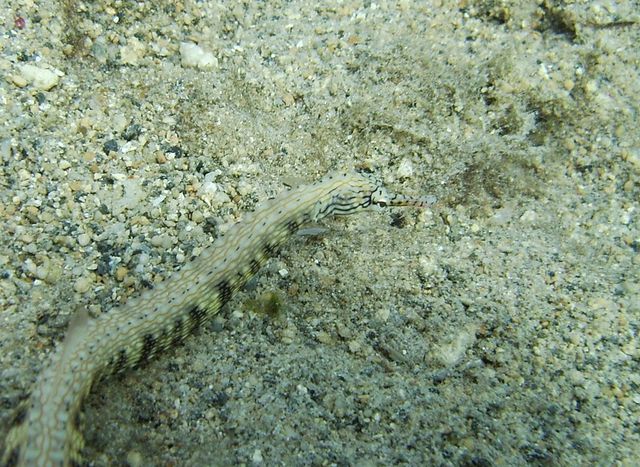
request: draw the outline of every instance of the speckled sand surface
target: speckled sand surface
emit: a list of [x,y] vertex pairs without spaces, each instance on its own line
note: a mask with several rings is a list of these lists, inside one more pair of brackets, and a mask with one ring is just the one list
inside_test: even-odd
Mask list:
[[[227,308],[218,320],[142,369],[97,385],[84,410],[85,457],[91,465],[381,465],[385,464],[490,465],[637,465],[640,461],[640,249],[639,14],[638,3],[526,1],[385,2],[339,1],[312,8],[311,2],[105,2],[4,0],[0,9],[0,294],[0,440],[4,438],[9,417],[79,308],[100,314],[168,275],[240,217],[293,180],[314,180],[332,170],[354,167],[376,173],[396,192],[437,195],[441,203],[435,209],[379,211],[327,222],[321,236],[295,238]],[[256,311],[256,303],[275,293],[284,305],[274,316]]]

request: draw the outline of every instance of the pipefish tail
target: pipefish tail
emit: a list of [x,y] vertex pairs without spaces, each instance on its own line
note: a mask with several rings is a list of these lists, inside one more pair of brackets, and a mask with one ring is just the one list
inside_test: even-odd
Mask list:
[[139,366],[163,350],[178,343],[218,312],[234,293],[246,283],[277,250],[279,246],[305,224],[318,221],[332,215],[349,215],[373,206],[405,206],[424,207],[433,203],[428,198],[411,198],[388,193],[375,179],[356,173],[341,173],[328,176],[318,182],[288,190],[261,205],[202,252],[198,257],[151,290],[147,290],[123,305],[91,320],[85,312],[72,319],[67,335],[37,379],[30,396],[16,411],[12,426],[6,437],[2,465],[39,466],[65,466],[81,463],[80,452],[84,444],[77,422],[83,399],[100,378]]

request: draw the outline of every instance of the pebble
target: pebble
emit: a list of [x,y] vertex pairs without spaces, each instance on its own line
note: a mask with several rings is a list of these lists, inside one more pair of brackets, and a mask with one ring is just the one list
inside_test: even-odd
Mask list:
[[281,335],[280,335],[282,342],[286,344],[290,344],[293,343],[296,336],[296,330],[294,326],[293,325],[289,325],[281,331]]
[[316,339],[321,343],[327,345],[332,343],[332,339],[330,334],[324,331],[320,331],[316,336]]
[[198,210],[197,210],[192,213],[191,219],[194,223],[199,224],[204,221],[205,218],[202,212]]
[[126,277],[128,273],[128,269],[124,266],[120,266],[116,269],[115,273],[115,277],[118,282],[122,282]]
[[435,348],[441,364],[448,368],[455,366],[463,359],[466,352],[476,341],[475,330],[471,325],[468,328],[462,329],[455,335],[451,337],[449,341]]
[[85,293],[90,289],[91,285],[91,281],[88,277],[84,276],[83,276],[79,278],[78,278],[74,284],[74,290],[78,293]]
[[161,248],[168,249],[172,246],[172,242],[171,238],[167,235],[160,234],[153,237],[150,240],[151,245],[155,247],[159,247]]
[[143,457],[141,453],[137,451],[133,450],[132,450],[127,453],[126,457],[126,461],[129,466],[133,467],[137,467],[143,465]]
[[126,65],[139,65],[140,61],[145,57],[147,46],[135,37],[127,38],[127,44],[119,48],[121,62]]
[[25,83],[30,83],[36,88],[45,91],[49,91],[59,83],[60,77],[64,75],[60,70],[52,70],[39,67],[29,64],[25,64],[20,67],[20,75],[17,77],[18,81],[17,83],[15,76],[13,79],[14,84],[21,87],[20,84]]
[[91,237],[87,234],[83,233],[78,236],[77,241],[80,246],[83,247],[88,246],[91,241]]
[[56,283],[60,279],[62,272],[61,268],[50,261],[45,261],[42,265],[38,266],[35,272],[37,278],[46,282],[50,284]]
[[262,453],[260,449],[255,449],[252,455],[252,463],[255,464],[261,464],[265,461],[264,460]]
[[376,313],[376,317],[382,322],[387,322],[390,316],[390,309],[388,308],[380,308]]
[[212,69],[218,67],[218,61],[212,52],[204,50],[203,48],[196,44],[189,42],[181,42],[179,51],[181,58],[181,63],[183,67],[206,69]]
[[412,162],[406,158],[401,161],[399,166],[397,170],[397,176],[402,179],[405,178],[410,178],[414,175],[414,170]]
[[336,331],[341,338],[345,339],[349,339],[353,336],[353,332],[349,328],[342,324],[342,323],[338,322],[337,324],[336,322]]
[[351,353],[357,353],[361,350],[362,346],[361,342],[360,342],[356,339],[352,340],[348,343],[348,348]]
[[14,85],[20,88],[26,87],[28,84],[28,82],[23,76],[19,75],[13,75],[12,77],[11,75],[11,80]]

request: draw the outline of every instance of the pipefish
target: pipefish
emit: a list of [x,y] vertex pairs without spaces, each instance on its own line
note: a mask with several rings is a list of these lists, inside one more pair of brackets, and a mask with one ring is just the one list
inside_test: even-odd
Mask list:
[[39,375],[29,397],[16,411],[11,428],[6,437],[2,465],[39,466],[66,466],[81,463],[80,452],[84,444],[77,422],[83,400],[99,379],[139,366],[161,351],[178,343],[218,312],[249,279],[256,274],[264,263],[277,252],[279,246],[306,224],[334,215],[349,215],[374,206],[404,206],[425,207],[432,203],[426,198],[411,198],[389,193],[372,177],[352,172],[330,175],[317,182],[288,190],[261,205],[214,242],[197,257],[151,290],[146,290],[123,305],[93,319],[83,312],[72,319],[66,337],[54,352],[49,363]]

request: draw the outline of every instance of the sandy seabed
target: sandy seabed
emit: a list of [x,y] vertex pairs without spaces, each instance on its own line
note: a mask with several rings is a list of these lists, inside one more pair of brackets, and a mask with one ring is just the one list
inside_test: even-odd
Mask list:
[[439,198],[432,210],[379,210],[327,222],[311,236],[295,237],[210,325],[142,369],[96,385],[83,410],[84,457],[89,465],[585,465],[638,465],[640,461],[640,257],[639,6],[630,2],[489,1],[395,2],[209,2],[59,1],[17,0],[0,8],[0,435],[3,440],[12,411],[25,395],[77,309],[99,315],[165,278],[249,210],[298,180],[314,181],[330,171],[355,169],[376,174],[392,191]]

